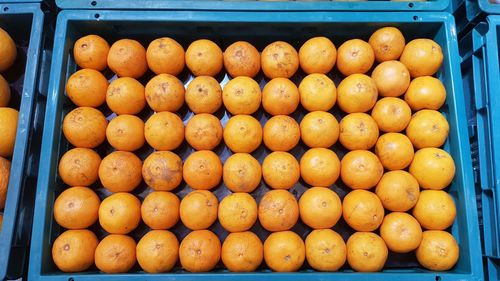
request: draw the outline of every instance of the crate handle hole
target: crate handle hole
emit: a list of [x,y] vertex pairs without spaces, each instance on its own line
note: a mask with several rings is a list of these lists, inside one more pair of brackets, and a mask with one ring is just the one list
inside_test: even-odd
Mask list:
[[441,281],[441,276],[436,276],[435,279],[435,281]]
[[68,281],[74,281],[74,278],[70,277],[69,279],[68,277]]
[[6,12],[10,9],[8,7],[4,7],[3,10],[5,12]]
[[407,5],[411,8],[415,7],[414,6],[414,3],[410,3]]
[[413,16],[413,20],[417,21],[419,18],[418,16]]
[[91,4],[92,6],[96,6],[97,5],[97,1],[92,1]]
[[101,18],[100,17],[100,14],[97,14],[97,13],[93,16],[97,19]]

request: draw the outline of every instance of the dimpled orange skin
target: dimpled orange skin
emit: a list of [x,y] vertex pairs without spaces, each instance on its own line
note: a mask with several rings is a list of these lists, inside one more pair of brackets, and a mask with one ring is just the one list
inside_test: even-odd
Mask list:
[[176,225],[179,219],[179,215],[180,201],[178,197],[174,194],[170,192],[160,191],[153,191],[145,197],[142,203],[141,208],[141,216],[145,224],[152,229],[157,230],[168,229]]
[[97,221],[98,217],[98,211],[101,201],[94,191],[86,187],[70,187],[61,193],[56,199],[54,203],[54,218],[58,224],[67,229],[83,229],[89,227]]
[[183,71],[185,64],[185,53],[183,48],[178,42],[171,38],[167,37],[163,37],[154,40],[150,43],[147,49],[146,53],[146,57],[149,68],[156,74],[164,73],[176,76]]
[[337,91],[338,104],[341,110],[347,113],[366,112],[373,108],[377,101],[378,95],[378,90],[376,85],[372,78],[364,74],[352,74],[343,79],[338,86]]
[[422,230],[420,224],[415,218],[408,214],[403,212],[393,212],[384,217],[384,220],[380,228],[380,234],[389,249],[394,252],[399,253],[407,253],[414,250],[419,246],[422,239]]
[[186,195],[181,201],[179,210],[180,218],[183,224],[188,228],[192,230],[208,229],[217,219],[219,202],[213,193],[207,190],[194,190]]
[[8,83],[2,75],[0,75],[0,107],[7,107],[10,101],[11,95],[10,87]]
[[375,186],[383,175],[384,169],[376,155],[369,151],[365,150],[356,150],[348,152],[342,159],[341,164],[341,177],[343,182],[352,189],[363,189],[368,190]]
[[315,73],[321,73],[325,74],[329,72],[335,64],[337,55],[337,51],[335,45],[331,41],[331,40],[325,37],[315,37],[308,40],[303,44],[299,50],[299,59],[300,65],[303,71],[308,74]]
[[264,180],[271,188],[276,189],[290,189],[299,181],[300,177],[300,170],[299,163],[292,154],[285,152],[273,152],[267,155],[262,164],[262,173]]
[[341,216],[342,212],[341,200],[337,194],[329,188],[321,187],[312,187],[302,194],[299,200],[299,211],[301,220],[310,227],[314,229],[324,229],[331,228],[337,223]]
[[138,263],[145,272],[152,273],[168,272],[175,266],[178,256],[179,243],[176,237],[172,232],[164,230],[152,230],[143,236],[138,243],[136,249],[136,254]]
[[249,230],[254,225],[257,220],[258,215],[257,204],[254,198],[247,193],[233,193],[223,198],[219,205],[218,212],[218,218],[221,225],[229,232],[240,232]]
[[109,108],[118,115],[123,114],[129,114],[134,115],[142,111],[146,104],[146,99],[144,93],[145,90],[143,85],[138,81],[133,78],[127,77],[123,77],[115,80],[111,82],[107,90],[106,97],[106,102]]
[[271,270],[278,272],[290,272],[297,271],[302,265],[305,259],[305,246],[300,236],[291,231],[282,231],[276,232],[270,234],[264,243],[264,260]]
[[372,192],[365,190],[353,190],[345,196],[342,203],[343,211],[342,210],[343,217],[347,224],[357,231],[373,231],[377,229],[383,221],[384,215],[384,208],[379,198]]
[[401,99],[393,97],[384,97],[377,102],[372,110],[371,115],[377,124],[380,131],[387,132],[401,132],[406,128],[410,121],[412,112],[408,104]]
[[381,136],[380,136],[375,146],[375,153],[384,167],[389,170],[400,170],[404,169],[410,165],[413,159],[414,155],[414,149],[412,144],[410,140],[405,135],[398,133],[387,133]]
[[263,129],[263,139],[264,143],[270,150],[275,151],[288,151],[292,149],[297,145],[300,140],[300,128],[298,123],[291,117],[284,115],[278,115],[269,119],[266,123]]
[[224,128],[223,134],[223,138],[226,145],[235,153],[250,153],[257,149],[260,145],[262,141],[262,137],[263,133],[262,128],[258,120],[253,117],[249,115],[237,115],[230,118],[226,124]]
[[412,80],[405,94],[404,99],[412,109],[412,110],[416,111],[424,109],[439,110],[444,103],[446,99],[446,90],[444,86],[440,80],[431,76],[421,76],[423,77],[418,77]]
[[106,128],[108,123],[103,114],[99,110],[88,107],[80,107],[73,110],[66,115],[63,122],[63,132],[67,140],[76,147],[89,148],[94,148],[103,143],[106,138]]
[[145,123],[145,138],[149,145],[156,150],[173,150],[180,146],[184,139],[184,133],[185,129],[182,121],[179,116],[174,113],[168,112],[159,112],[151,116]]
[[241,76],[232,79],[224,86],[223,91],[222,98],[224,105],[229,112],[233,115],[244,114],[252,114],[257,111],[260,106],[262,97],[261,90],[259,85],[256,81],[251,78],[245,76]]
[[300,170],[302,179],[308,184],[312,186],[321,186],[328,187],[335,183],[340,174],[340,160],[334,151],[324,148],[311,148],[304,153],[300,160]]
[[130,193],[120,192],[111,195],[103,200],[99,208],[99,223],[106,232],[113,234],[127,234],[137,228],[141,220],[141,203],[139,199]]
[[224,59],[224,64],[225,68],[231,77],[245,76],[252,77],[256,76],[260,70],[260,53],[254,46],[247,42],[243,41],[237,41],[226,48],[223,55]]
[[439,148],[425,148],[417,151],[409,168],[409,172],[415,177],[423,189],[443,189],[449,185],[450,185],[455,175],[456,168],[453,159],[449,153]]
[[221,49],[212,41],[205,39],[201,39],[193,42],[189,45],[186,51],[185,56],[186,64],[190,71],[196,76],[215,76],[222,70],[223,66],[223,54]]
[[136,264],[136,243],[134,239],[126,235],[111,234],[107,236],[100,242],[95,251],[95,264],[99,270],[105,273],[126,273]]
[[333,115],[328,112],[320,111],[315,111],[309,113],[305,115],[300,124],[300,128],[301,138],[304,143],[308,146],[312,148],[319,148],[317,147],[327,148],[333,145],[337,142],[339,135],[339,124],[337,120]]
[[405,65],[398,61],[393,60],[383,62],[376,66],[372,73],[371,77],[377,86],[379,95],[386,97],[397,97],[403,95],[406,91],[410,83],[410,75],[408,70]]
[[111,146],[118,150],[127,151],[134,151],[140,148],[145,144],[144,129],[144,122],[139,118],[133,115],[128,115],[124,114],[116,117],[110,121],[107,127],[106,132],[107,139]]
[[82,37],[75,42],[73,52],[75,61],[79,67],[84,68],[88,68],[93,69],[98,71],[102,71],[106,69],[107,65],[107,59],[110,47],[107,41],[101,37],[96,35],[89,35]]
[[277,115],[288,115],[293,113],[297,108],[300,102],[300,95],[297,86],[293,82],[286,78],[275,78],[267,82],[262,91],[262,105],[265,111],[274,116]]
[[282,231],[291,229],[296,223],[299,217],[299,209],[297,201],[293,195],[288,190],[271,190],[264,194],[259,204],[258,211],[258,216],[260,223],[266,230],[274,232],[277,231]]
[[78,106],[98,107],[105,103],[106,99],[106,92],[109,85],[108,81],[105,76],[98,71],[91,69],[81,69],[70,76],[66,84],[66,91],[68,96],[73,103]]
[[417,219],[422,227],[429,230],[445,230],[453,224],[456,216],[456,207],[453,199],[447,192],[440,190],[425,190],[420,193],[419,199],[412,212],[413,216]]
[[134,153],[122,151],[115,151],[103,158],[99,167],[99,177],[103,186],[112,192],[130,192],[136,188],[142,181],[142,176],[141,172],[142,166],[142,162]]
[[339,135],[339,140],[342,145],[346,148],[350,150],[364,150],[372,148],[376,144],[379,134],[378,126],[375,120],[369,115],[365,113],[352,113],[343,117],[339,125],[340,134]]
[[398,171],[390,171],[384,174],[377,185],[375,192],[380,199],[385,209],[392,211],[405,212],[414,207],[420,195],[420,189],[417,181],[410,173],[400,170]]
[[337,97],[337,93],[335,85],[333,81],[327,76],[323,74],[311,74],[303,78],[298,87],[300,95],[300,100],[301,104],[306,110],[311,111],[329,111],[335,104]]
[[287,43],[283,41],[277,41],[270,44],[265,47],[261,54],[261,65],[264,75],[271,79],[280,77],[285,78],[289,78],[293,76],[298,69],[299,65],[299,57],[297,52],[294,47]]
[[257,269],[262,262],[263,258],[263,245],[259,237],[252,232],[248,231],[243,232],[230,233],[223,242],[221,253],[221,259],[225,266],[232,272],[251,272]]
[[101,157],[93,150],[85,148],[75,148],[66,152],[61,158],[59,162],[59,175],[64,182],[70,186],[91,186],[98,178],[98,171],[101,161]]
[[223,169],[222,164],[218,156],[214,152],[206,150],[200,150],[202,151],[197,151],[188,156],[184,163],[183,170],[183,176],[184,180],[191,188],[196,189],[208,190],[214,188],[220,183],[222,176],[222,171]]
[[320,271],[337,271],[343,266],[346,260],[347,249],[343,238],[336,232],[330,229],[317,229],[319,230],[314,230],[305,238],[306,258],[309,265],[314,269]]
[[198,76],[191,81],[188,85],[185,94],[185,99],[186,103],[193,113],[197,114],[204,113],[213,114],[221,107],[222,103],[222,89],[218,81],[212,77],[208,76]]
[[406,65],[412,77],[431,76],[435,74],[439,69],[443,61],[443,53],[441,47],[434,41],[430,39],[415,39],[407,43],[399,60]]
[[350,236],[346,244],[347,248],[347,261],[351,268],[359,272],[376,272],[382,270],[388,257],[388,249],[383,239],[375,233],[367,232],[356,232]]
[[378,62],[380,62],[399,59],[404,49],[405,45],[405,39],[403,35],[400,30],[394,27],[384,27],[375,31],[370,37],[368,41],[374,51],[375,57]]
[[249,193],[255,190],[260,184],[262,173],[261,165],[252,155],[245,153],[235,153],[225,160],[223,167],[223,181],[227,188],[233,192],[245,192]]
[[185,128],[185,137],[190,146],[197,150],[211,150],[218,146],[222,139],[223,135],[223,129],[219,119],[215,116],[210,114],[197,114],[192,117],[188,122]]
[[145,90],[145,97],[148,104],[153,110],[157,112],[166,111],[175,112],[179,110],[184,103],[185,95],[185,91],[183,83],[179,79],[172,75],[168,74],[159,74],[151,79],[146,85]]
[[179,186],[183,179],[182,174],[183,167],[181,158],[173,152],[167,151],[155,151],[146,158],[142,166],[142,176],[146,184],[154,190],[163,191],[170,191]]
[[216,266],[220,259],[221,251],[221,244],[219,238],[212,232],[208,230],[197,230],[189,233],[182,241],[180,245],[179,251],[180,263],[184,269],[190,272],[207,272],[212,270]]
[[16,59],[17,53],[17,51],[15,43],[11,37],[4,29],[0,28],[0,54],[3,54],[0,58],[0,72],[3,72],[10,68],[14,63]]
[[445,231],[424,231],[422,241],[416,252],[417,259],[421,265],[430,270],[437,271],[445,271],[450,269],[457,263],[459,256],[459,247],[454,237],[449,233]]
[[359,73],[363,74],[370,70],[374,62],[375,56],[372,47],[366,42],[362,40],[358,39],[352,39],[347,41],[346,41],[338,48],[337,55],[337,67],[344,76],[348,76],[352,74]]
[[142,44],[135,40],[127,39],[121,39],[114,43],[109,50],[107,61],[109,68],[120,77],[140,78],[145,74],[148,68],[146,56],[146,51]]
[[94,264],[94,252],[99,242],[93,232],[86,229],[80,230],[67,230],[57,237],[52,246],[52,257],[57,267],[64,272],[79,272],[84,271]]
[[406,134],[413,144],[417,149],[429,147],[441,147],[445,142],[449,133],[449,124],[445,117],[439,111],[423,109],[417,112],[413,115],[406,129]]

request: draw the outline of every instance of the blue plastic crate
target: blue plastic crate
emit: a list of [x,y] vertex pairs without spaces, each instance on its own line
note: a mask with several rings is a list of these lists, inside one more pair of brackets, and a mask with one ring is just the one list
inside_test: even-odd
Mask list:
[[450,7],[456,7],[449,12],[455,12],[455,14],[457,29],[462,35],[466,34],[479,23],[485,21],[485,17],[488,15],[500,14],[500,2],[494,3],[489,0],[452,0]]

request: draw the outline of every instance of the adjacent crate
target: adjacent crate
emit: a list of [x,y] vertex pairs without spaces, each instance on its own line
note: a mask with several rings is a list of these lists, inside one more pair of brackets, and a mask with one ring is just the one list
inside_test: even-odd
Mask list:
[[485,17],[488,15],[500,14],[500,1],[496,0],[452,0],[450,7],[456,7],[449,12],[455,12],[455,17],[456,21],[457,29],[460,34],[464,36],[480,22],[485,21]]

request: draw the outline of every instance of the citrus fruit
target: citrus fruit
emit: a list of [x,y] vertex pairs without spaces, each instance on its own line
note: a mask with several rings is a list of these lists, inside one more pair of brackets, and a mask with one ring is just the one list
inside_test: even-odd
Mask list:
[[[6,199],[9,180],[10,174],[11,162],[8,160],[2,157],[0,157],[0,209],[3,209],[5,206]],[[0,225],[1,227],[1,222]]]
[[412,110],[416,111],[424,109],[438,110],[444,103],[446,99],[446,90],[444,86],[440,80],[431,76],[423,76],[415,78],[411,81],[409,86],[404,97],[405,100],[411,108]]
[[150,43],[146,51],[146,55],[147,63],[149,67],[155,74],[159,74],[163,73],[173,75],[177,75],[183,71],[185,64],[185,53],[183,48],[178,42],[171,38],[167,37],[163,37],[154,40]]
[[209,114],[202,113],[193,116],[188,122],[185,128],[185,137],[190,146],[197,150],[211,150],[215,148],[221,142],[223,135],[223,129],[219,119],[213,115]]
[[0,54],[3,54],[0,58],[0,72],[3,72],[10,68],[14,63],[16,59],[17,53],[17,51],[15,43],[11,37],[4,29],[0,28]]
[[167,229],[171,228],[178,222],[179,218],[179,213],[180,201],[178,197],[174,194],[170,192],[162,191],[154,191],[147,195],[142,203],[141,208],[141,215],[142,219],[146,225],[152,229],[157,230]]
[[134,115],[142,111],[146,104],[146,100],[144,92],[145,90],[143,85],[138,81],[133,78],[127,77],[122,77],[111,82],[107,90],[106,97],[106,102],[109,108],[118,115],[123,114],[130,114]]
[[377,185],[375,192],[381,201],[385,209],[392,211],[403,212],[410,210],[417,202],[420,192],[419,186],[417,181],[410,173],[400,170],[398,171],[390,171],[384,174]]
[[261,225],[269,231],[282,231],[291,229],[296,223],[299,217],[299,209],[297,201],[293,195],[288,190],[271,190],[264,194],[259,204],[258,213],[258,217]]
[[158,112],[149,117],[145,124],[145,139],[150,146],[156,150],[173,150],[180,146],[184,139],[184,133],[185,129],[182,121],[179,116],[174,113],[168,112]]
[[170,191],[178,187],[182,180],[182,171],[183,167],[181,158],[177,155],[169,151],[157,151],[150,154],[144,161],[142,168],[142,176],[146,184],[154,190],[163,191]]
[[105,76],[98,71],[91,69],[81,69],[70,76],[66,84],[66,91],[68,96],[73,103],[78,106],[98,107],[105,103],[106,99],[106,94],[109,83]]
[[299,85],[298,89],[300,94],[300,101],[302,105],[306,110],[311,111],[327,111],[331,109],[334,105],[336,101],[337,97],[337,93],[335,85],[333,81],[329,77],[324,74],[311,74],[302,79]]
[[101,161],[101,157],[93,150],[85,148],[75,148],[66,152],[61,158],[59,162],[59,175],[64,182],[70,186],[91,186],[98,178],[98,172]]
[[337,67],[344,76],[348,76],[352,74],[359,73],[363,74],[370,70],[374,62],[375,57],[374,52],[371,46],[366,42],[362,40],[358,39],[353,39],[346,41],[338,48],[337,53]]
[[445,117],[438,111],[425,109],[417,112],[413,115],[406,129],[406,134],[413,144],[417,149],[429,147],[441,147],[445,142],[448,136],[449,130],[449,125]]
[[389,97],[397,97],[403,95],[406,91],[410,83],[410,75],[408,70],[405,65],[398,61],[391,60],[383,62],[376,66],[372,72],[371,76],[377,87],[380,96]]
[[302,194],[299,201],[299,211],[301,220],[310,227],[314,229],[321,229],[332,228],[337,223],[341,216],[342,210],[341,201],[338,195],[333,191],[325,187],[312,187]]
[[241,152],[246,153],[250,153],[257,149],[260,145],[262,141],[262,134],[263,136],[262,128],[258,120],[253,117],[249,115],[237,115],[230,118],[226,124],[223,133],[223,138],[225,143],[229,148],[229,149],[235,153]]
[[398,133],[387,133],[381,136],[380,136],[375,146],[375,153],[378,157],[383,166],[388,170],[400,170],[404,169],[409,166],[413,159],[414,155],[414,149],[410,139],[406,136],[402,134]]
[[16,136],[17,131],[18,121],[19,112],[15,109],[4,107],[0,107],[0,136],[2,136],[2,140],[0,143],[0,156],[5,157],[9,157],[13,154]]
[[222,261],[229,270],[233,272],[251,272],[257,269],[262,262],[263,258],[263,244],[257,235],[249,231],[244,232],[230,233],[223,242],[221,256]]
[[146,73],[148,66],[146,56],[146,51],[142,44],[135,40],[129,39],[121,39],[112,44],[107,57],[107,63],[110,69],[120,77],[140,78]]
[[382,270],[388,257],[388,249],[383,239],[375,233],[367,232],[356,232],[350,236],[346,244],[347,250],[347,260],[352,269],[359,272],[376,272]]
[[262,96],[259,84],[251,78],[244,76],[240,76],[230,80],[224,87],[223,90],[222,98],[224,105],[229,112],[234,115],[243,114],[251,114],[257,111],[260,105]]
[[208,76],[198,76],[189,83],[185,92],[185,99],[186,103],[191,110],[196,114],[204,113],[213,114],[219,109],[222,104],[222,89],[220,85],[217,80],[212,77]]
[[[89,107],[78,107],[67,114],[64,119],[63,124],[63,132],[67,140],[75,147],[90,148],[94,148],[103,143],[106,138],[106,128],[108,123],[104,115],[99,110]],[[4,115],[0,107],[0,119],[5,120],[9,119],[4,119]],[[0,156],[4,155],[2,147],[0,145]],[[5,135],[2,129],[0,125],[0,131],[1,135]],[[11,122],[6,122],[1,124],[8,124]],[[17,117],[16,119],[16,125],[17,123]]]
[[288,115],[292,113],[296,110],[298,106],[300,101],[300,97],[299,92],[297,86],[293,82],[286,78],[275,78],[266,83],[263,89],[262,94],[262,105],[265,111],[272,115]]
[[291,231],[282,231],[271,233],[264,242],[264,260],[271,270],[278,272],[290,272],[297,271],[302,265],[305,259],[305,246],[300,236]]
[[206,272],[211,270],[218,264],[221,254],[221,243],[217,236],[212,232],[208,230],[197,230],[189,233],[182,241],[180,245],[179,251],[180,263],[184,269],[190,272]]
[[300,177],[300,170],[299,163],[292,154],[285,152],[273,152],[266,156],[262,164],[262,173],[264,180],[271,188],[276,189],[290,189],[299,181]]
[[337,142],[339,135],[339,124],[336,118],[331,114],[327,112],[321,111],[314,111],[305,115],[300,124],[300,132],[302,141],[308,146],[312,148],[327,148],[331,146]]
[[300,160],[300,170],[302,179],[308,184],[312,186],[318,186],[327,187],[335,183],[340,174],[340,160],[334,151],[324,148],[311,148],[304,153]]
[[57,267],[64,272],[77,272],[84,271],[94,264],[94,253],[99,242],[93,232],[85,229],[80,230],[67,230],[57,237],[52,246],[52,257]]
[[305,239],[306,258],[309,265],[314,269],[320,271],[337,271],[343,266],[346,260],[346,254],[347,250],[346,245],[342,237],[336,232],[330,229],[318,229],[312,231]]
[[258,215],[257,204],[254,198],[247,193],[233,193],[223,198],[218,207],[218,219],[223,228],[230,232],[240,232],[248,230],[252,227],[257,220]]
[[365,190],[353,190],[344,197],[342,205],[343,209],[342,213],[343,217],[347,224],[357,231],[373,231],[377,229],[383,221],[384,215],[384,208],[379,198],[372,192]]
[[185,91],[183,83],[179,79],[172,75],[163,73],[158,75],[154,77],[146,84],[145,91],[145,97],[148,104],[155,112],[167,111],[174,112],[178,111],[184,103],[185,97]]
[[200,150],[202,151],[197,151],[188,156],[184,163],[183,170],[183,176],[184,180],[191,188],[196,189],[208,190],[213,188],[219,184],[222,177],[222,171],[223,169],[222,164],[218,156],[214,152],[206,150]]
[[101,202],[98,196],[90,189],[86,187],[71,187],[62,192],[56,199],[54,203],[54,218],[58,224],[67,229],[83,229],[91,226],[97,221],[99,206]]
[[377,101],[378,93],[377,86],[372,78],[364,74],[352,74],[343,79],[338,86],[337,90],[338,98],[338,104],[341,110],[347,113],[366,112],[373,108]]
[[379,100],[375,105],[372,110],[371,115],[377,124],[380,131],[387,132],[400,132],[404,130],[410,122],[411,116],[411,110],[407,103],[400,98],[392,97],[386,97]]
[[223,55],[224,61],[224,67],[231,77],[235,77],[242,76],[252,77],[256,76],[260,69],[260,54],[256,48],[249,43],[245,41],[237,41],[226,48]]
[[212,225],[217,220],[218,210],[218,201],[214,194],[206,190],[196,190],[189,193],[181,200],[180,207],[180,218],[183,224],[189,229],[194,230],[206,229]]
[[185,54],[185,58],[186,64],[190,71],[196,76],[214,76],[218,74],[222,69],[223,65],[223,54],[221,49],[212,41],[205,39],[201,39],[193,42],[189,45],[187,49]]
[[430,230],[444,230],[451,226],[456,216],[456,207],[453,199],[447,192],[440,190],[425,190],[420,193],[419,199],[413,209],[413,215],[418,221],[423,228]]
[[172,232],[165,230],[152,230],[143,236],[137,244],[136,251],[136,255],[138,263],[145,272],[152,273],[158,273],[170,271],[177,262],[178,256],[179,243],[176,237]]
[[353,189],[370,189],[378,183],[384,172],[384,169],[381,163],[375,154],[367,150],[353,150],[344,155],[341,161],[341,165],[340,172],[342,181],[349,187]]
[[124,273],[129,271],[136,263],[136,242],[131,237],[124,235],[111,234],[102,239],[95,250],[95,264],[99,270],[105,273]]
[[299,59],[300,65],[303,71],[308,74],[317,73],[321,73],[325,74],[329,72],[335,64],[337,55],[337,51],[335,45],[331,41],[331,40],[325,37],[315,37],[308,40],[303,44],[299,50]]
[[438,148],[425,148],[417,151],[409,168],[409,172],[416,178],[420,186],[424,189],[442,189],[450,185],[455,175],[455,165],[453,159],[450,154],[443,150]]
[[443,231],[434,231],[424,231],[422,241],[416,251],[416,256],[419,263],[427,269],[435,271],[445,271],[450,269],[457,263],[459,256],[459,247],[454,237],[450,233]]
[[106,129],[106,135],[107,139],[111,146],[118,150],[125,151],[133,151],[137,150],[143,146],[145,142],[144,131],[144,122],[139,118],[133,115],[122,114],[116,117],[110,121]]
[[235,153],[225,160],[223,167],[223,181],[226,187],[233,192],[246,192],[248,193],[254,191],[260,184],[262,173],[261,165],[252,155],[245,153]]
[[10,87],[8,83],[2,75],[0,75],[0,107],[7,107],[10,101],[11,95]]
[[73,51],[75,62],[82,68],[88,68],[96,70],[101,71],[105,70],[107,66],[107,59],[110,47],[107,41],[101,37],[97,35],[88,35],[78,39],[74,45]]
[[141,220],[141,203],[137,197],[129,193],[119,192],[120,193],[115,193],[104,199],[101,203],[99,209],[99,222],[103,229],[109,233],[114,234],[127,234],[134,230],[139,224]]
[[115,151],[103,158],[99,167],[99,177],[103,186],[112,192],[129,192],[135,189],[142,181],[142,176],[141,172],[142,168],[142,162],[136,155],[130,152],[120,151]]
[[295,48],[289,44],[283,41],[277,41],[270,44],[265,47],[261,54],[261,65],[264,75],[271,79],[280,77],[285,78],[289,78],[293,76],[298,69],[299,65],[299,57],[297,52]]
[[300,128],[296,121],[291,117],[284,115],[278,115],[269,119],[266,123],[263,129],[263,139],[264,143],[270,150],[275,151],[288,151],[295,147],[300,140]]
[[369,115],[365,113],[350,113],[342,118],[339,124],[339,140],[342,145],[347,149],[352,150],[369,149],[375,145],[379,136],[379,130],[376,121]]
[[420,39],[415,39],[407,43],[401,55],[400,60],[408,69],[412,77],[431,76],[437,72],[441,65],[443,60],[443,53],[441,47],[434,41],[430,39],[426,39],[418,38]]
[[386,61],[399,59],[404,49],[405,45],[405,39],[403,35],[399,29],[394,27],[384,27],[376,30],[370,37],[368,41],[372,48],[375,54],[375,58],[378,62],[382,62]]
[[417,220],[409,214],[402,212],[394,212],[385,216],[380,228],[380,234],[389,249],[396,253],[407,253],[414,250],[419,246],[422,239],[422,230]]

